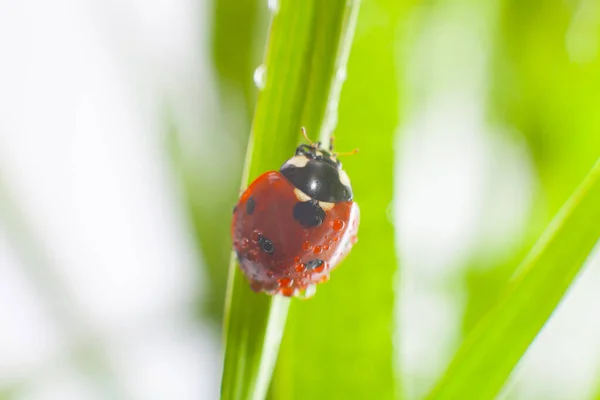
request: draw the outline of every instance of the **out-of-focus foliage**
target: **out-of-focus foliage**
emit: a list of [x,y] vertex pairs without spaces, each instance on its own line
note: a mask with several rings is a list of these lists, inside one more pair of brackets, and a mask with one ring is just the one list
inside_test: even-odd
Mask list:
[[[216,71],[221,84],[221,93],[226,107],[229,96],[234,96],[240,92],[243,94],[244,104],[249,114],[253,111],[256,90],[251,72],[256,68],[258,59],[256,49],[263,47],[262,38],[259,22],[266,21],[266,7],[265,1],[253,0],[214,0],[214,11],[212,35],[212,54]],[[240,141],[248,136],[246,131],[240,129]]]
[[[543,6],[530,2],[508,0],[503,2],[495,48],[492,54],[490,92],[488,112],[493,123],[509,128],[501,131],[512,139],[515,131],[526,140],[527,147],[533,158],[539,184],[531,188],[533,195],[532,211],[521,242],[508,254],[491,261],[491,265],[466,270],[470,296],[464,322],[464,331],[468,332],[485,312],[492,306],[522,257],[553,216],[583,178],[600,154],[600,115],[597,111],[600,100],[600,58],[597,54],[597,44],[600,37],[600,25],[598,21],[598,8],[589,1],[566,2],[555,0],[544,2]],[[485,254],[490,248],[482,248],[475,257],[474,264],[481,264],[481,259],[490,260]]]
[[[176,147],[185,145],[178,140],[177,125],[172,126],[171,135],[174,141],[174,161],[180,168],[192,224],[195,231],[198,246],[203,255],[209,282],[209,293],[203,305],[204,311],[218,323],[222,319],[223,305],[231,246],[228,221],[231,214],[231,209],[237,198],[244,154],[244,144],[247,140],[250,129],[250,116],[254,106],[256,94],[252,73],[258,64],[264,44],[262,32],[267,29],[259,27],[259,21],[266,21],[266,4],[257,0],[213,0],[213,11],[211,46],[218,92],[218,106],[223,121],[212,121],[213,125],[202,125],[203,130],[221,130],[213,133],[217,137],[224,137],[232,143],[223,157],[213,157],[206,167],[210,172],[197,169],[197,164],[186,158],[193,157],[202,157],[202,153],[184,152]],[[205,133],[205,147],[215,147],[215,141],[210,140],[211,135]],[[217,186],[212,174],[217,174],[220,180]],[[232,173],[218,173],[218,171],[235,171]]]
[[542,5],[531,2],[507,0],[501,18],[498,46],[494,55],[495,71],[490,114],[501,121],[517,128],[525,137],[537,168],[542,188],[542,195],[550,214],[554,214],[589,170],[597,158],[600,147],[600,115],[597,111],[600,100],[600,58],[598,54],[598,41],[600,37],[597,2],[591,1],[566,2],[558,0],[545,1]]
[[[521,236],[522,240],[508,253],[492,259],[485,254],[490,248],[481,248],[473,260],[474,267],[466,270],[469,293],[469,301],[463,324],[465,334],[470,331],[480,318],[493,306],[522,257],[558,209],[573,191],[600,154],[600,114],[596,111],[600,102],[600,61],[597,46],[600,35],[598,20],[598,6],[589,1],[564,2],[551,1],[541,4],[508,0],[503,3],[494,51],[492,54],[490,92],[488,112],[494,124],[509,128],[502,130],[512,141],[515,132],[525,138],[528,150],[532,156],[539,185],[532,187],[533,199],[530,218]],[[486,266],[481,269],[482,259]]]
[[600,224],[590,224],[590,221],[600,221],[600,159],[592,171],[558,215],[520,267],[519,273],[507,288],[504,294],[486,316],[482,318],[467,337],[445,375],[428,398],[433,399],[446,399],[469,398],[475,393],[477,399],[493,399],[498,393],[514,367],[555,309],[600,237]]

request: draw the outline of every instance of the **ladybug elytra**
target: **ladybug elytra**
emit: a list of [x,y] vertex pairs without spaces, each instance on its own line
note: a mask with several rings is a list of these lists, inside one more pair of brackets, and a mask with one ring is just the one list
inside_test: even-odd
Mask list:
[[266,172],[253,181],[241,196],[234,210],[232,229],[233,245],[242,271],[248,279],[253,290],[274,294],[309,297],[315,292],[316,284],[327,281],[330,273],[347,255],[356,241],[359,219],[359,207],[353,200],[353,194],[349,178],[331,147],[327,151],[317,142],[298,146],[294,156],[285,162],[278,171]]

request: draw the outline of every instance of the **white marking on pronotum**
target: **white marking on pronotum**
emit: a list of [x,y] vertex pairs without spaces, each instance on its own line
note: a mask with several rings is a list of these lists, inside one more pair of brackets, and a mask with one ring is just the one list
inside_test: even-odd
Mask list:
[[344,170],[340,169],[339,172],[339,179],[340,181],[344,186],[351,187],[350,179],[349,178],[347,174]]
[[335,206],[335,203],[319,201],[318,203],[321,208],[325,211],[327,211],[331,209]]
[[285,163],[287,165],[291,165],[296,167],[299,168],[305,167],[309,160],[310,159],[304,156],[295,156],[291,158]]
[[299,201],[304,202],[311,200],[311,197],[304,193],[304,192],[297,188],[294,188],[294,193],[296,197]]

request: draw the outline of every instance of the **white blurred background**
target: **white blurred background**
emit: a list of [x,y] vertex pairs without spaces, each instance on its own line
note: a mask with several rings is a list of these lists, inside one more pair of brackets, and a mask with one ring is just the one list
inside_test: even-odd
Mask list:
[[[49,2],[34,0],[0,2],[0,251],[0,399],[5,393],[19,399],[217,399],[221,365],[220,335],[211,327],[198,323],[192,306],[198,291],[200,255],[195,252],[180,193],[167,159],[163,121],[164,98],[193,82],[211,81],[203,48],[206,7],[196,1],[132,1],[118,2],[63,0]],[[205,102],[211,103],[210,84],[206,83]]]

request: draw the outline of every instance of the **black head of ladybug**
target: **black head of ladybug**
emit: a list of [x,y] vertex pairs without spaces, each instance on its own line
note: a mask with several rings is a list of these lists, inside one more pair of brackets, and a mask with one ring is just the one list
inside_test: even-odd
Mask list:
[[295,156],[286,161],[280,169],[280,173],[286,177],[297,188],[313,199],[318,201],[334,203],[348,201],[352,200],[353,194],[349,179],[341,164],[335,155],[317,145],[310,145],[302,144],[296,148]]

